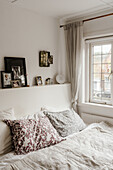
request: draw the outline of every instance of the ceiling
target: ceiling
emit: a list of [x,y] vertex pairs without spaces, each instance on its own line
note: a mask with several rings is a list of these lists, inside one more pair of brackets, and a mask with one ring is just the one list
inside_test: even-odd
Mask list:
[[74,15],[77,16],[87,14],[89,14],[97,11],[97,12],[105,10],[109,10],[113,9],[113,0],[2,0],[0,1],[5,1],[10,4],[16,6],[26,9],[34,11],[38,13],[39,14],[53,17],[61,19],[61,18],[65,18],[65,17]]

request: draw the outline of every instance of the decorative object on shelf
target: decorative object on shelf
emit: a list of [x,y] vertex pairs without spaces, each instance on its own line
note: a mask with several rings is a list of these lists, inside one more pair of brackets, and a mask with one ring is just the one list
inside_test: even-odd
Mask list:
[[5,71],[8,72],[12,72],[12,79],[15,80],[20,80],[21,82],[21,86],[23,87],[27,86],[27,80],[26,71],[26,67],[25,58],[15,57],[4,57],[5,67]]
[[62,84],[66,83],[65,82],[65,78],[64,75],[60,74],[59,73],[56,77],[56,79],[57,83]]
[[36,85],[42,85],[43,84],[42,81],[42,77],[41,76],[37,76],[35,79],[36,81]]
[[45,81],[46,86],[47,85],[49,85],[53,84],[53,79],[49,78],[48,77]]
[[39,66],[42,67],[49,67],[51,63],[52,65],[53,63],[53,55],[50,55],[50,52],[46,51],[40,51],[39,54]]
[[16,88],[21,87],[21,80],[12,80],[11,83],[12,88]]
[[29,78],[27,73],[26,75],[27,83],[27,87],[30,87]]
[[1,71],[1,78],[2,88],[11,88],[12,87],[11,84],[12,76],[12,72],[8,72],[10,73],[3,71]]
[[50,55],[48,59],[49,64],[53,64],[53,55]]
[[42,67],[49,67],[50,65],[48,60],[50,55],[50,52],[46,51],[40,51],[39,54],[39,66]]

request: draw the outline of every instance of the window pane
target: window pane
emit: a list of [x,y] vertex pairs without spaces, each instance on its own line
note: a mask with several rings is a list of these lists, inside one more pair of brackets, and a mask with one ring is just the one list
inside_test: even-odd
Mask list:
[[111,64],[102,64],[102,73],[111,73]]
[[102,81],[103,81],[107,83],[111,83],[111,78],[110,74],[102,74]]
[[110,92],[111,84],[109,83],[104,82],[102,83],[103,89],[103,91],[106,92]]
[[111,99],[111,78],[110,74],[111,72],[111,68],[112,48],[111,50],[112,46],[113,45],[109,44],[103,45],[103,43],[102,41],[102,45],[98,45],[92,46],[92,52],[93,50],[92,57],[92,62],[91,69],[90,71],[92,72],[91,77],[91,95],[92,99],[96,102],[96,101],[101,102],[109,102]]
[[110,100],[111,98],[111,83],[109,83],[103,82],[102,84],[103,88],[102,95],[102,100]]
[[111,54],[106,54],[108,55],[102,55],[102,63],[111,63]]
[[101,73],[101,64],[94,64],[93,67],[93,72],[96,73]]
[[98,55],[101,54],[101,46],[94,46],[94,55]]
[[101,63],[101,55],[95,55],[93,58],[93,62],[96,63]]
[[101,74],[93,74],[93,81],[97,82],[101,82]]
[[101,92],[99,91],[95,91],[95,89],[92,93],[93,96],[92,96],[94,100],[101,100]]
[[108,45],[102,45],[102,54],[107,54],[111,53],[111,44],[106,44]]
[[101,91],[101,82],[94,81],[93,84],[93,91]]

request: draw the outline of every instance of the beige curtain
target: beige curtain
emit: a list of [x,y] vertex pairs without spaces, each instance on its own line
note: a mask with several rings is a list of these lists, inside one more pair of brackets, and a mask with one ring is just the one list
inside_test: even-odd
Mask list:
[[77,23],[68,24],[64,26],[65,39],[66,45],[66,49],[67,65],[68,79],[71,83],[72,100],[72,104],[73,108],[77,111],[77,104],[79,97],[80,84],[81,74],[82,57],[83,53],[83,23],[81,22],[75,22]]

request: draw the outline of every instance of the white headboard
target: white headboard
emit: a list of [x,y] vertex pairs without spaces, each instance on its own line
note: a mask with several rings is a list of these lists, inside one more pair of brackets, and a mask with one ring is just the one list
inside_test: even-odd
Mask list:
[[40,110],[41,107],[46,106],[53,107],[61,109],[65,108],[70,107],[71,103],[71,85],[69,84],[63,84],[61,85],[49,85],[43,86],[25,87],[21,88],[5,89],[0,89],[0,110],[4,110],[12,107],[14,109],[16,117],[18,118],[24,115],[31,114]]

